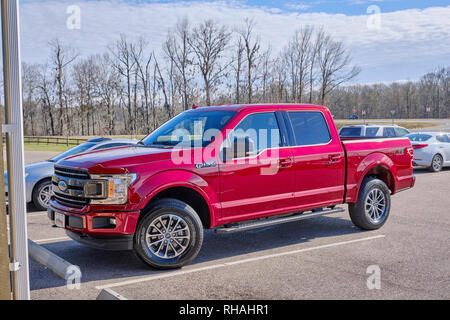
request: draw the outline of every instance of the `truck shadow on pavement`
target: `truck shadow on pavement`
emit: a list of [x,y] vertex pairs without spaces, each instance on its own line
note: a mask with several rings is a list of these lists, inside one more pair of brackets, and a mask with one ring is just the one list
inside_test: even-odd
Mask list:
[[[220,235],[215,234],[213,230],[206,230],[202,249],[198,256],[189,266],[194,266],[201,263],[212,262],[219,259],[232,258],[239,261],[239,256],[249,254],[256,254],[263,251],[273,249],[280,249],[280,252],[286,251],[289,246],[305,244],[318,238],[327,238],[337,236],[365,233],[354,226],[350,220],[339,217],[324,216],[308,220],[268,227],[234,234]],[[104,251],[90,248],[72,241],[65,241],[42,245],[46,248],[71,263],[80,267],[82,274],[81,284],[95,281],[121,279],[131,277],[148,276],[159,273],[172,272],[154,270],[144,264],[130,251]],[[55,287],[66,286],[66,281],[58,277],[45,267],[30,259],[30,280],[31,290],[36,290]]]

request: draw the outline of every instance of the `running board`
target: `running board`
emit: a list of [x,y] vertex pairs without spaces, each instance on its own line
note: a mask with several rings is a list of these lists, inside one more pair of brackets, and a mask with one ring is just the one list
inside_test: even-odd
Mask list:
[[346,210],[343,208],[332,208],[334,209],[329,209],[317,211],[305,214],[297,214],[290,216],[286,217],[269,219],[251,222],[239,224],[228,227],[220,227],[215,229],[216,234],[229,234],[244,231],[260,228],[281,224],[290,222],[303,220],[325,215],[343,212]]

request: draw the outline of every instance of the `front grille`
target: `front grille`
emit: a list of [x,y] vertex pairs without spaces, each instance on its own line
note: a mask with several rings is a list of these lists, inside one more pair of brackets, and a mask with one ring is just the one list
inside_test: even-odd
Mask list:
[[[70,168],[65,167],[55,166],[55,174],[53,178],[53,192],[55,200],[59,203],[63,205],[75,208],[82,208],[90,203],[90,199],[84,197],[84,186],[90,177],[87,171]],[[65,189],[61,190],[59,184],[62,180],[67,186]]]
[[77,197],[70,196],[62,193],[54,192],[54,196],[57,202],[70,207],[81,208],[89,204],[89,199],[85,198]]
[[87,171],[70,168],[65,167],[55,166],[55,174],[59,176],[64,177],[78,179],[89,179],[89,175]]

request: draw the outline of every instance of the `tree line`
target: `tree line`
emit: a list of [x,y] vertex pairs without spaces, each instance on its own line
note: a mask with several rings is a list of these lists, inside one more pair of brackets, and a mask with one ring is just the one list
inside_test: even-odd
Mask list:
[[367,117],[378,118],[388,118],[392,109],[400,117],[448,117],[449,91],[448,87],[450,68],[441,68],[424,76],[419,81],[402,83],[345,86],[360,73],[360,68],[352,63],[351,55],[343,42],[332,38],[323,28],[304,26],[296,30],[285,47],[278,51],[263,46],[261,37],[257,33],[255,20],[245,19],[240,26],[229,27],[208,19],[193,26],[186,17],[168,31],[165,41],[156,48],[143,37],[131,40],[123,34],[100,53],[85,57],[80,56],[76,50],[56,39],[49,43],[50,53],[48,61],[42,64],[23,64],[23,98],[25,135],[54,135],[61,136],[146,134],[177,114],[191,108],[194,104],[199,106],[251,103],[309,103],[329,105],[335,117],[344,118],[355,112],[366,111]]

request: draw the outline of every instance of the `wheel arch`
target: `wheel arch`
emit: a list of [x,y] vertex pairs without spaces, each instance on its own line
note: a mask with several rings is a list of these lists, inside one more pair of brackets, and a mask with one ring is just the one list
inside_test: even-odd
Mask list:
[[46,180],[49,180],[51,183],[52,177],[50,176],[44,176],[46,177],[42,177],[34,182],[34,183],[31,188],[31,197],[32,199],[35,191],[36,191],[36,187],[42,182]]
[[397,173],[397,169],[393,161],[389,157],[384,154],[380,154],[376,153],[369,156],[361,162],[357,171],[361,172],[358,182],[357,187],[357,191],[352,202],[356,201],[360,193],[362,184],[365,178],[370,177],[375,177],[385,183],[391,192],[391,194],[395,194],[397,190],[398,183],[396,177]]
[[[211,211],[209,206],[203,195],[197,190],[191,186],[181,185],[173,185],[160,189],[153,194],[148,200],[145,206],[141,211],[145,213],[155,202],[161,199],[169,198],[176,199],[182,201],[192,207],[196,212],[199,216],[202,222],[203,227],[207,229],[211,227]],[[139,220],[143,217],[142,213]]]

